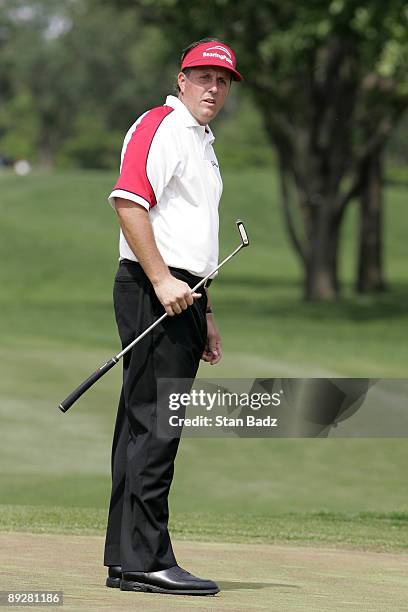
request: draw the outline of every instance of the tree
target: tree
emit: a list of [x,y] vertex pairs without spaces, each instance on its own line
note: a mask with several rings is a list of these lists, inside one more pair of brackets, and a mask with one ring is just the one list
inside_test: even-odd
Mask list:
[[117,167],[121,142],[125,131],[148,104],[156,105],[158,92],[167,93],[166,85],[170,77],[159,80],[156,75],[172,71],[166,46],[158,29],[141,25],[138,11],[132,10],[119,11],[110,5],[102,7],[94,0],[1,0],[0,5],[0,100],[2,104],[0,114],[0,151],[11,156],[27,155],[31,159],[49,165],[57,161],[87,167]]
[[[362,197],[362,213],[366,220],[375,191],[379,208],[382,190],[379,157],[394,126],[407,105],[407,87],[403,72],[408,49],[404,36],[406,16],[403,0],[391,0],[386,3],[379,0],[334,0],[328,3],[318,0],[302,4],[294,1],[261,0],[255,4],[249,0],[217,0],[210,3],[200,0],[193,3],[186,0],[144,0],[145,19],[159,24],[178,49],[190,41],[210,34],[226,38],[237,51],[240,67],[264,120],[265,128],[279,158],[283,210],[289,236],[304,269],[304,291],[307,299],[335,299],[339,292],[338,258],[341,224],[347,207],[353,198]],[[363,270],[369,251],[366,247],[368,230],[373,224],[362,223],[362,237],[360,275],[365,276]],[[389,89],[368,85],[380,80],[387,62],[392,85]],[[373,95],[376,99],[376,123],[369,121]],[[377,215],[377,239],[381,225]],[[133,3],[120,0],[121,5]]]
[[[406,107],[407,86],[404,80],[399,81],[394,74],[395,70],[395,63],[403,53],[394,54],[384,53],[382,66],[380,66],[377,74],[372,73],[367,75],[363,83],[365,90],[366,112],[361,123],[365,136],[365,140],[372,143],[369,153],[361,160],[359,197],[360,205],[359,250],[358,254],[356,288],[359,293],[382,291],[386,288],[382,262],[383,258],[383,210],[384,154],[385,146],[397,121],[402,115]],[[405,44],[396,36],[388,38],[395,50]]]
[[50,26],[57,15],[61,17],[68,2],[61,1],[56,3],[51,0],[3,0],[0,6],[1,38],[2,47],[1,60],[1,73],[8,86],[2,92],[1,147],[12,157],[26,156],[33,160],[48,156],[54,141],[54,148],[58,145],[66,130],[58,112],[61,107],[56,101],[58,89],[58,75],[56,43],[51,31]]

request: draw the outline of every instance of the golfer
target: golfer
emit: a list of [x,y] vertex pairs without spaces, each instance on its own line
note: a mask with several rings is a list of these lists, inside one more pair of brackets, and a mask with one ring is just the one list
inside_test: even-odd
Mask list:
[[218,265],[218,207],[222,191],[222,183],[218,162],[212,146],[214,137],[208,125],[220,111],[230,90],[232,80],[242,81],[231,47],[217,40],[207,38],[191,44],[182,54],[180,71],[177,78],[178,96],[169,95],[164,105],[151,109],[139,117],[129,130],[123,143],[120,176],[108,200],[117,212],[120,228],[120,262],[114,285],[114,305],[119,334],[124,348],[166,310],[169,316],[125,356],[123,362],[123,385],[119,403],[112,448],[112,487],[103,564],[108,567],[107,586],[124,590],[203,595],[214,594],[220,590],[215,582],[194,576],[177,565],[168,530],[168,497],[180,437],[161,439],[155,435],[158,378],[194,380],[201,358],[214,366],[221,358],[221,343],[206,288],[191,295],[191,288]]

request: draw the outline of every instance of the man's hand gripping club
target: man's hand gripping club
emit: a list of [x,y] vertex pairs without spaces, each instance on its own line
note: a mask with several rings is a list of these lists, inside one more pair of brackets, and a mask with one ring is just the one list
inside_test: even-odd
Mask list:
[[162,279],[152,284],[157,297],[169,316],[174,316],[175,314],[179,314],[193,304],[194,300],[201,297],[202,293],[191,293],[191,290],[188,284],[176,278],[170,272]]

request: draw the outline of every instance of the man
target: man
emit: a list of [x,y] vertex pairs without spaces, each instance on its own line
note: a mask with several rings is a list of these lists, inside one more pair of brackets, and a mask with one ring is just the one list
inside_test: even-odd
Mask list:
[[195,577],[178,566],[172,549],[168,528],[168,499],[179,438],[161,439],[155,435],[158,378],[194,380],[201,358],[214,366],[221,358],[221,341],[209,303],[207,289],[191,294],[191,288],[218,264],[218,206],[222,190],[222,183],[217,160],[212,145],[214,138],[208,124],[220,111],[230,90],[231,80],[241,80],[231,48],[215,39],[204,39],[191,45],[183,52],[181,68],[177,78],[178,97],[168,95],[165,105],[146,112],[130,128],[123,145],[120,176],[109,198],[117,213],[120,225],[120,266],[115,279],[114,300],[117,324],[123,346],[128,344],[166,310],[169,317],[142,340],[134,351],[125,355],[123,365],[123,383],[112,447],[112,489],[106,538],[104,564],[109,567],[106,585],[124,590],[204,595],[217,593],[220,589],[213,581]]

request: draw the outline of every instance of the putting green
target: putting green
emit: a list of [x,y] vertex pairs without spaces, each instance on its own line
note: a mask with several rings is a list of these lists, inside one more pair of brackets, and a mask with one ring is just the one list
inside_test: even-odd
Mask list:
[[75,536],[2,533],[0,537],[0,561],[2,568],[0,579],[0,590],[63,590],[65,603],[61,609],[66,612],[77,610],[126,610],[134,607],[145,610],[229,610],[235,612],[253,610],[276,610],[287,612],[298,610],[329,611],[345,610],[398,611],[405,609],[408,596],[408,555],[310,547],[213,543],[176,541],[173,546],[180,565],[193,573],[216,580],[222,589],[216,597],[194,597],[122,592],[117,589],[109,589],[104,586],[106,572],[102,564],[103,538],[96,536]]

